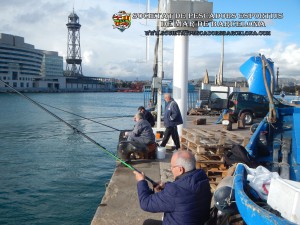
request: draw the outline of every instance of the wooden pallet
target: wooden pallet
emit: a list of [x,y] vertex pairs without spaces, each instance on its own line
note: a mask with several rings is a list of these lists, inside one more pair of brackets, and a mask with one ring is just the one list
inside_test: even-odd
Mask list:
[[190,150],[194,152],[195,153],[204,153],[209,149],[219,149],[230,148],[235,144],[239,144],[244,146],[249,140],[249,138],[246,138],[233,133],[228,131],[221,131],[219,130],[215,132],[205,130],[197,129],[183,129],[181,138],[180,138],[183,149]]
[[218,130],[216,131],[212,131],[200,129],[185,129],[185,127],[182,131],[181,142],[182,149],[192,151],[195,155],[197,164],[197,168],[201,168],[205,171],[208,176],[212,191],[214,191],[219,182],[227,175],[227,169],[224,164],[224,151],[231,149],[234,144],[240,144],[242,145],[250,140],[239,135],[229,131]]
[[[206,173],[208,177],[212,192],[214,192],[218,184],[227,174],[227,169],[224,165],[224,161],[222,156],[216,154],[209,157],[206,155],[197,154],[196,157],[197,168],[199,168],[203,169]],[[210,158],[209,160],[206,158]]]

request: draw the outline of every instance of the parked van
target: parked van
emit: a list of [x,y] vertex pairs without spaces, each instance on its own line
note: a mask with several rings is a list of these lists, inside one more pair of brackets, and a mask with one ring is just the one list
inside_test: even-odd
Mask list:
[[221,111],[227,107],[228,97],[228,90],[227,92],[223,91],[210,91],[210,92],[208,100],[208,109],[211,110]]

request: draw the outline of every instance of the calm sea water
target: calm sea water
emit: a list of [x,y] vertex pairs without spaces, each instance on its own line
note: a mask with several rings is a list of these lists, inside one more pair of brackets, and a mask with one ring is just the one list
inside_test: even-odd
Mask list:
[[[75,133],[68,127],[27,100],[16,94],[0,94],[0,224],[68,224],[73,225],[90,223],[105,191],[105,186],[109,181],[115,167],[115,161],[108,156],[98,147],[80,135]],[[97,121],[119,129],[131,129],[134,125],[132,117],[121,117],[131,115],[133,116],[137,109],[143,102],[143,93],[52,93],[50,94],[26,94],[36,101],[60,108],[88,118],[96,118]],[[51,111],[82,131],[112,152],[116,151],[119,133],[114,130],[55,109],[47,107]]]

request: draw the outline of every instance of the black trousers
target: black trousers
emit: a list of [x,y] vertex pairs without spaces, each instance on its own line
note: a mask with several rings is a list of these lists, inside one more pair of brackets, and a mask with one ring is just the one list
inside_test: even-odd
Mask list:
[[167,127],[164,133],[163,139],[161,145],[159,146],[165,147],[170,137],[171,135],[172,137],[172,138],[176,147],[176,149],[180,149],[180,142],[178,133],[177,128],[177,126],[173,127]]
[[162,221],[160,220],[148,219],[144,221],[143,225],[162,225]]

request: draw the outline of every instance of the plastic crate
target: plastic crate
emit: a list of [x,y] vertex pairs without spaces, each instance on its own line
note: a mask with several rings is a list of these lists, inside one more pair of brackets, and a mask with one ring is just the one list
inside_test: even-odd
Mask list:
[[271,180],[269,192],[267,202],[272,208],[280,212],[282,217],[288,220],[297,224],[300,224],[300,182],[297,182],[289,180],[278,178],[274,179],[273,177]]

